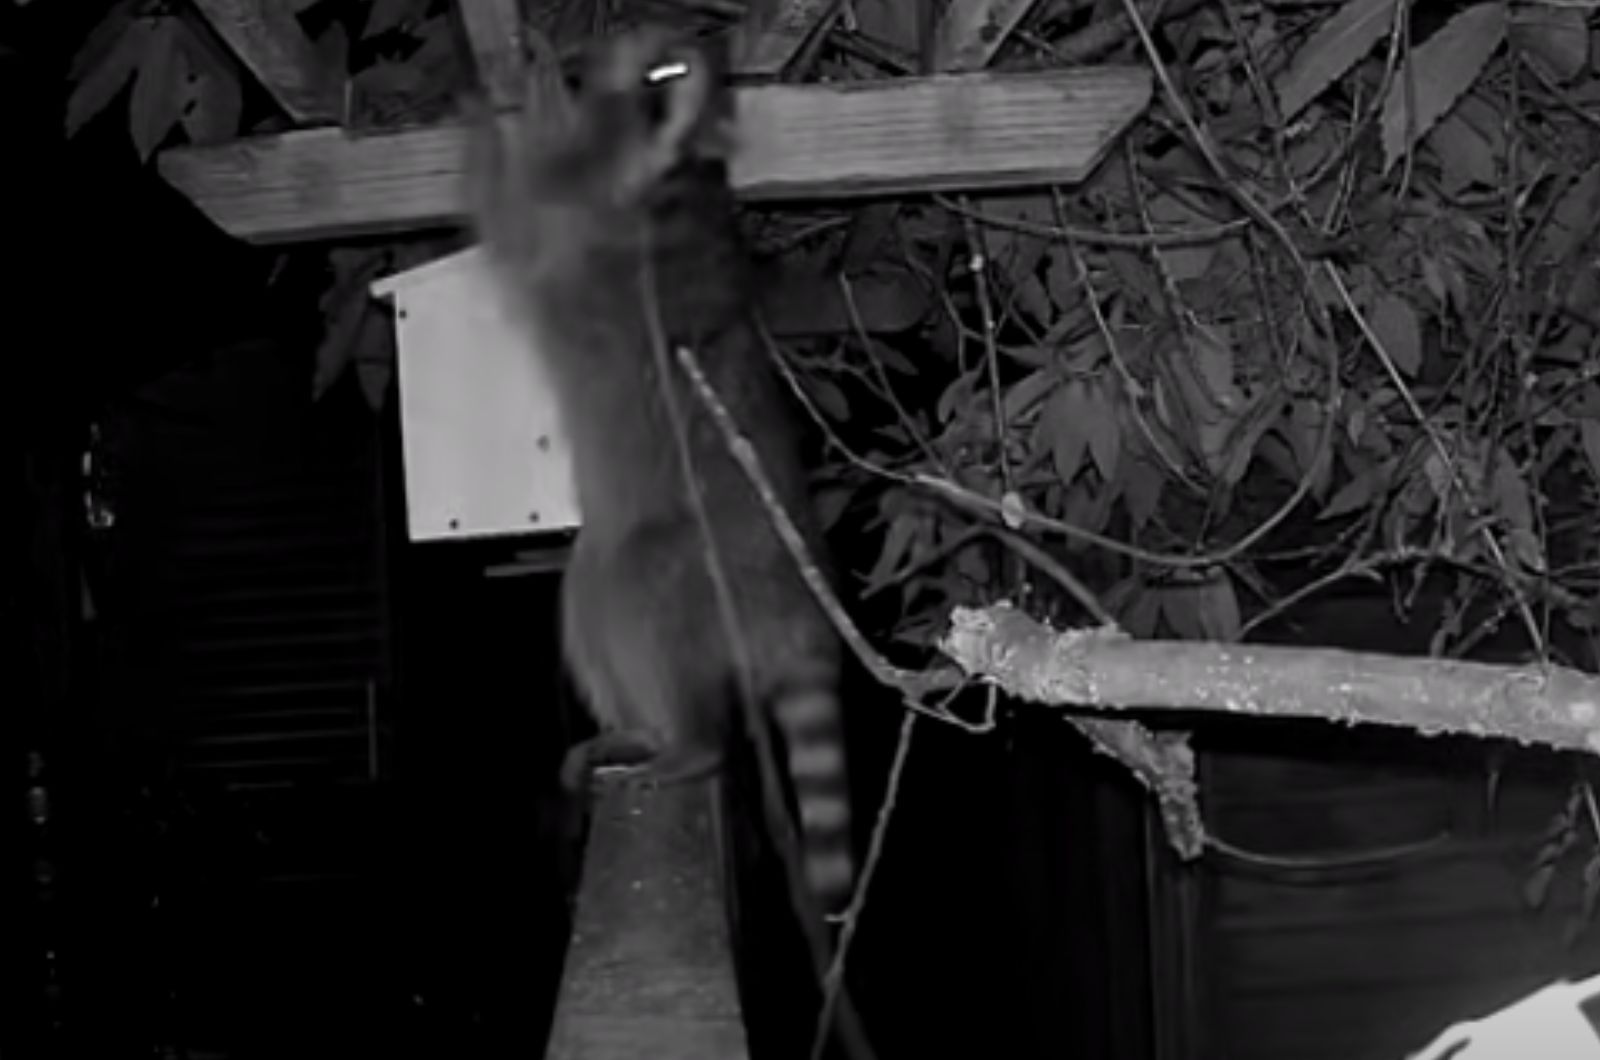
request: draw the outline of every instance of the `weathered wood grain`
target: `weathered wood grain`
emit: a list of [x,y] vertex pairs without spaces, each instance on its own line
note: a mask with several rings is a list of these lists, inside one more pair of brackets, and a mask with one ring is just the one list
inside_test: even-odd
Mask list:
[[[974,73],[846,84],[762,85],[739,89],[740,145],[731,177],[744,198],[800,200],[1069,183],[1084,179],[1117,135],[1142,112],[1150,97],[1149,75],[1143,68],[1110,66],[1023,74]],[[367,135],[332,129],[305,130],[205,147],[176,148],[159,156],[160,172],[227,232],[258,243],[309,240],[455,224],[462,212],[463,128],[456,122]]]
[[196,8],[280,106],[298,123],[338,122],[341,112],[343,73],[320,56],[296,19],[290,6],[274,0],[196,0]]

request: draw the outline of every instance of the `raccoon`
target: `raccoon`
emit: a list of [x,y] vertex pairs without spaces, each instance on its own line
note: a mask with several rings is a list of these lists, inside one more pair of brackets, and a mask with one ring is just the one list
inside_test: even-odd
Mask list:
[[[652,337],[653,313],[670,344],[688,346],[753,447],[786,511],[806,538],[814,561],[826,562],[809,497],[794,413],[752,321],[753,269],[739,233],[727,171],[733,112],[719,55],[711,46],[651,27],[593,45],[579,61],[576,85],[564,94],[532,89],[519,124],[506,130],[480,119],[468,164],[473,222],[506,303],[551,376],[572,452],[575,489],[583,521],[561,589],[566,664],[603,733],[569,757],[569,783],[600,762],[639,762],[658,783],[695,778],[721,767],[742,693],[776,721],[800,824],[806,881],[824,911],[842,910],[854,884],[850,804],[838,696],[842,645],[721,434],[671,357],[663,360]],[[735,629],[728,630],[693,489],[709,515],[710,546],[730,593]],[[679,430],[684,433],[693,479],[685,476]]]

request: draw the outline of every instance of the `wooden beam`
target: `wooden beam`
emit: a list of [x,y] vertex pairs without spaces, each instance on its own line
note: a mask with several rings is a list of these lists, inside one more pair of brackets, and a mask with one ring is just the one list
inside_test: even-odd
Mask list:
[[[740,145],[731,176],[741,195],[750,200],[846,198],[922,191],[998,188],[1077,182],[1087,175],[1116,136],[1143,111],[1150,97],[1150,76],[1143,67],[1096,67],[1025,74],[967,74],[874,82],[752,86],[739,89]],[[458,223],[462,210],[463,128],[452,123],[361,136],[338,129],[306,130],[212,146],[176,148],[157,156],[161,173],[227,233],[255,242],[280,242],[393,232]]]
[[343,72],[320,56],[293,13],[292,6],[279,0],[195,0],[199,12],[277,102],[298,123],[338,123],[342,113]]
[[596,779],[592,816],[573,926],[545,1060],[630,1060],[643,1055],[664,1060],[746,1060],[748,1050],[727,922],[720,845],[718,780],[656,786],[601,776]]
[[740,24],[736,37],[738,48],[733,67],[735,73],[751,77],[779,77],[822,23],[833,17],[841,0],[753,0],[747,18]]
[[458,0],[456,5],[476,66],[480,83],[493,106],[498,109],[512,106],[522,98],[523,28],[517,0]]
[[1037,0],[952,0],[941,20],[937,31],[933,64],[935,69],[943,71],[964,71],[982,69],[987,65],[1010,34],[1034,5]]

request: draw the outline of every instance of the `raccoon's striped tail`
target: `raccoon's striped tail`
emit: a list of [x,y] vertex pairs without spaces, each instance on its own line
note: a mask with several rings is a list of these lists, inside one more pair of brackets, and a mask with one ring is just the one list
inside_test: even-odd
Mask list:
[[851,843],[851,804],[838,697],[830,682],[791,685],[768,699],[770,717],[782,735],[800,828],[787,830],[787,840],[775,835],[791,881],[791,897],[809,950],[823,1002],[810,1057],[819,1060],[829,1039],[837,1040],[850,1060],[874,1060],[875,1056],[844,979],[832,980],[836,952],[826,923],[818,915],[845,913],[853,896],[857,873]]
[[831,688],[811,687],[789,689],[771,699],[771,711],[782,734],[799,822],[802,866],[806,884],[824,915],[843,913],[851,898],[857,872],[852,849],[852,817],[849,782],[841,727],[839,699]]

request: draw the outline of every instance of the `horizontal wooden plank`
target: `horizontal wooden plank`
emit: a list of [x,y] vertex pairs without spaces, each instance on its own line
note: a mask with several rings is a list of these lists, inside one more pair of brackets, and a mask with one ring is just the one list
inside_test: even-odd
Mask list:
[[[835,198],[935,190],[980,189],[1077,182],[1087,175],[1120,131],[1140,114],[1150,99],[1150,77],[1144,68],[1111,66],[1020,74],[975,73],[844,84],[760,85],[738,89],[741,141],[731,177],[742,195],[751,200]],[[456,223],[462,212],[463,129],[458,122],[366,135],[335,129],[304,130],[213,146],[176,148],[159,155],[160,172],[224,230],[255,242],[284,242],[407,230]]]

